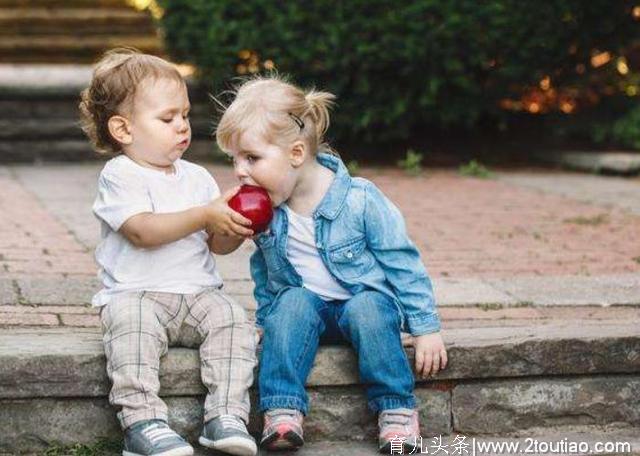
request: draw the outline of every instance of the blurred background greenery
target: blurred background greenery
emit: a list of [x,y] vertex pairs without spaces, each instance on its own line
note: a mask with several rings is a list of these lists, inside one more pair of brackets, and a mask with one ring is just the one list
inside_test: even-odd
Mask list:
[[594,149],[628,148],[640,149],[640,107],[637,102],[640,90],[640,3],[617,0],[496,0],[481,2],[470,0],[377,0],[272,2],[263,0],[230,1],[226,0],[135,0],[139,7],[152,9],[164,33],[166,48],[174,60],[195,65],[198,77],[210,92],[217,95],[231,87],[238,77],[273,71],[288,75],[301,86],[314,86],[334,92],[339,97],[329,138],[340,149],[369,151],[372,157],[407,148],[467,150],[470,143],[476,144],[472,156],[481,155],[483,144],[491,143],[493,153],[517,143],[522,151],[543,147]]

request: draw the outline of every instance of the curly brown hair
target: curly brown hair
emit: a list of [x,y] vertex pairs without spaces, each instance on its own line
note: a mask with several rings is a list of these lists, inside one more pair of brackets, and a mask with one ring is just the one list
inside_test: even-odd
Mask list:
[[184,80],[173,64],[159,57],[141,53],[135,49],[127,48],[118,48],[106,52],[95,66],[90,86],[81,92],[81,100],[79,104],[81,126],[97,153],[105,155],[116,155],[121,153],[121,146],[112,136],[109,131],[108,124],[109,119],[115,115],[125,115],[131,111],[133,100],[137,90],[142,82],[150,78],[156,79],[167,78],[186,84]]

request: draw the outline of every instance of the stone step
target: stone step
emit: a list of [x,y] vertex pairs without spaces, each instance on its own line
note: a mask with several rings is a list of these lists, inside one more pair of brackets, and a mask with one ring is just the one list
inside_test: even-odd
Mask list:
[[[58,138],[54,139],[10,140],[0,140],[0,163],[39,163],[56,161],[61,162],[78,162],[105,159],[96,154],[87,140],[82,138]],[[225,158],[215,147],[214,140],[204,137],[194,137],[188,151],[189,160],[221,160]]]
[[38,7],[58,8],[63,7],[80,7],[103,8],[115,8],[119,9],[126,8],[131,8],[127,0],[0,0],[0,7],[5,8],[26,8],[28,9]]
[[[585,454],[596,452],[602,455],[640,455],[640,428],[611,429],[585,426],[586,427],[556,428],[549,430],[542,430],[523,436],[481,436],[457,434],[438,436],[423,436],[418,439],[419,449],[413,454],[432,454],[468,456],[504,456],[524,453],[534,455],[574,456],[580,453],[576,449]],[[291,455],[302,456],[368,456],[379,455],[375,441],[344,441],[327,440],[308,443],[296,452],[278,453],[283,456]],[[101,452],[101,456],[120,456],[121,441],[101,442],[99,448],[110,448]],[[211,456],[211,451],[194,444],[194,456]],[[50,453],[60,454],[63,450],[60,446],[49,448]],[[409,454],[409,452],[400,452],[397,448],[393,448],[391,454]],[[259,455],[273,454],[260,450]]]
[[[92,160],[98,158],[79,127],[79,114],[78,110],[79,94],[90,75],[88,68],[83,68],[82,72],[70,72],[75,75],[74,83],[62,86],[47,85],[46,81],[40,81],[40,87],[29,86],[23,87],[14,85],[4,86],[0,83],[0,162],[70,161]],[[194,85],[190,85],[190,96],[193,102],[191,117],[193,132],[193,141],[188,153],[192,158],[205,159],[219,158],[212,135],[213,131],[214,106],[209,102],[208,94]],[[56,81],[68,73],[63,66],[53,66]],[[33,78],[44,74],[42,70],[35,67],[28,77]]]
[[[602,426],[613,423],[623,426],[640,426],[640,339],[636,323],[566,322],[542,326],[459,328],[442,330],[449,347],[450,366],[431,381],[417,381],[416,389],[425,436],[458,433],[492,435],[574,425]],[[94,330],[17,330],[4,330],[0,337],[0,433],[3,437],[1,451],[33,451],[53,442],[64,444],[119,438],[118,427],[106,397],[110,386],[106,377],[100,334]],[[308,441],[368,439],[375,437],[375,418],[367,411],[364,393],[358,377],[355,356],[346,346],[321,347],[308,382],[311,410],[306,422]],[[203,386],[199,383],[198,356],[195,350],[173,347],[161,363],[161,394],[169,406],[172,425],[192,439],[196,439],[202,417]],[[253,432],[260,432],[260,420],[254,408],[250,427]],[[256,403],[255,390],[251,402]]]
[[[77,120],[79,99],[80,92],[90,84],[91,70],[90,66],[83,66],[81,74],[68,71],[66,65],[47,65],[42,68],[36,66],[32,67],[32,71],[27,70],[23,71],[16,70],[11,82],[15,83],[18,78],[37,78],[38,87],[33,86],[3,85],[0,79],[0,121],[20,123],[25,119],[37,119],[41,122],[50,120],[69,119]],[[189,95],[192,103],[191,116],[198,118],[206,117],[212,119],[216,108],[205,90],[189,82]],[[58,84],[59,79],[65,77],[74,81],[63,86]],[[9,65],[4,68],[7,72],[12,71],[16,66]],[[0,74],[4,70],[0,64]]]
[[28,9],[20,8],[0,8],[0,36],[12,36],[24,38],[37,35],[64,35],[77,37],[87,35],[134,35],[155,36],[155,30],[153,20],[149,15],[131,8],[113,9],[97,9],[93,7],[69,8],[32,7]]
[[[76,109],[75,116],[70,118],[60,118],[38,119],[31,118],[21,119],[4,119],[0,118],[0,141],[4,141],[23,140],[37,138],[41,140],[56,139],[60,140],[69,139],[84,139],[85,137],[79,125],[78,114]],[[212,119],[192,116],[191,123],[192,133],[195,138],[212,138]]]
[[153,35],[146,36],[140,35],[125,35],[85,36],[81,37],[58,35],[41,35],[24,37],[6,36],[0,40],[0,62],[76,62],[83,62],[90,63],[94,61],[104,52],[109,49],[120,46],[131,46],[147,53],[161,55],[163,47],[161,37]]

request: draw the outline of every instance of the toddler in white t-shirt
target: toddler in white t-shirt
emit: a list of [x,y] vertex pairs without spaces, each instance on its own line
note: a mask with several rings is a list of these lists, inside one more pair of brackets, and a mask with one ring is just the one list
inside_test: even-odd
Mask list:
[[253,381],[253,369],[256,364],[254,330],[243,309],[221,290],[222,283],[211,252],[222,254],[235,250],[245,238],[254,233],[246,227],[252,223],[228,207],[227,202],[237,189],[222,194],[212,176],[203,168],[180,158],[190,145],[189,102],[186,84],[174,66],[160,58],[128,50],[114,50],[107,53],[95,67],[90,87],[83,91],[80,106],[83,129],[98,152],[114,155],[101,172],[93,211],[101,223],[101,242],[95,252],[103,287],[93,298],[93,305],[100,308],[108,375],[113,384],[109,397],[111,404],[118,408],[118,417],[124,432],[124,455],[191,455],[194,449],[168,426],[167,407],[159,396],[159,360],[172,345],[199,347],[202,381],[208,391],[205,401],[204,424],[199,443],[231,454],[252,455],[257,452],[255,442],[246,429],[250,407],[248,390]]

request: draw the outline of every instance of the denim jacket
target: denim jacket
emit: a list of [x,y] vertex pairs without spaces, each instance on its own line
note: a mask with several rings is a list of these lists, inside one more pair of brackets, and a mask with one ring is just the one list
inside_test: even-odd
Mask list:
[[[335,172],[335,179],[313,214],[318,252],[328,270],[342,286],[354,295],[365,290],[376,290],[390,297],[399,308],[403,329],[415,336],[440,331],[440,322],[435,304],[431,281],[421,260],[418,250],[407,235],[404,220],[400,212],[371,181],[361,178],[352,178],[339,157],[320,152],[317,157],[319,163]],[[288,227],[287,213],[281,208],[275,208],[270,230],[255,237],[257,248],[250,260],[251,275],[255,284],[254,295],[259,306],[256,313],[257,325],[261,326],[278,294],[291,287],[302,287],[303,281],[287,258],[286,251]]]

